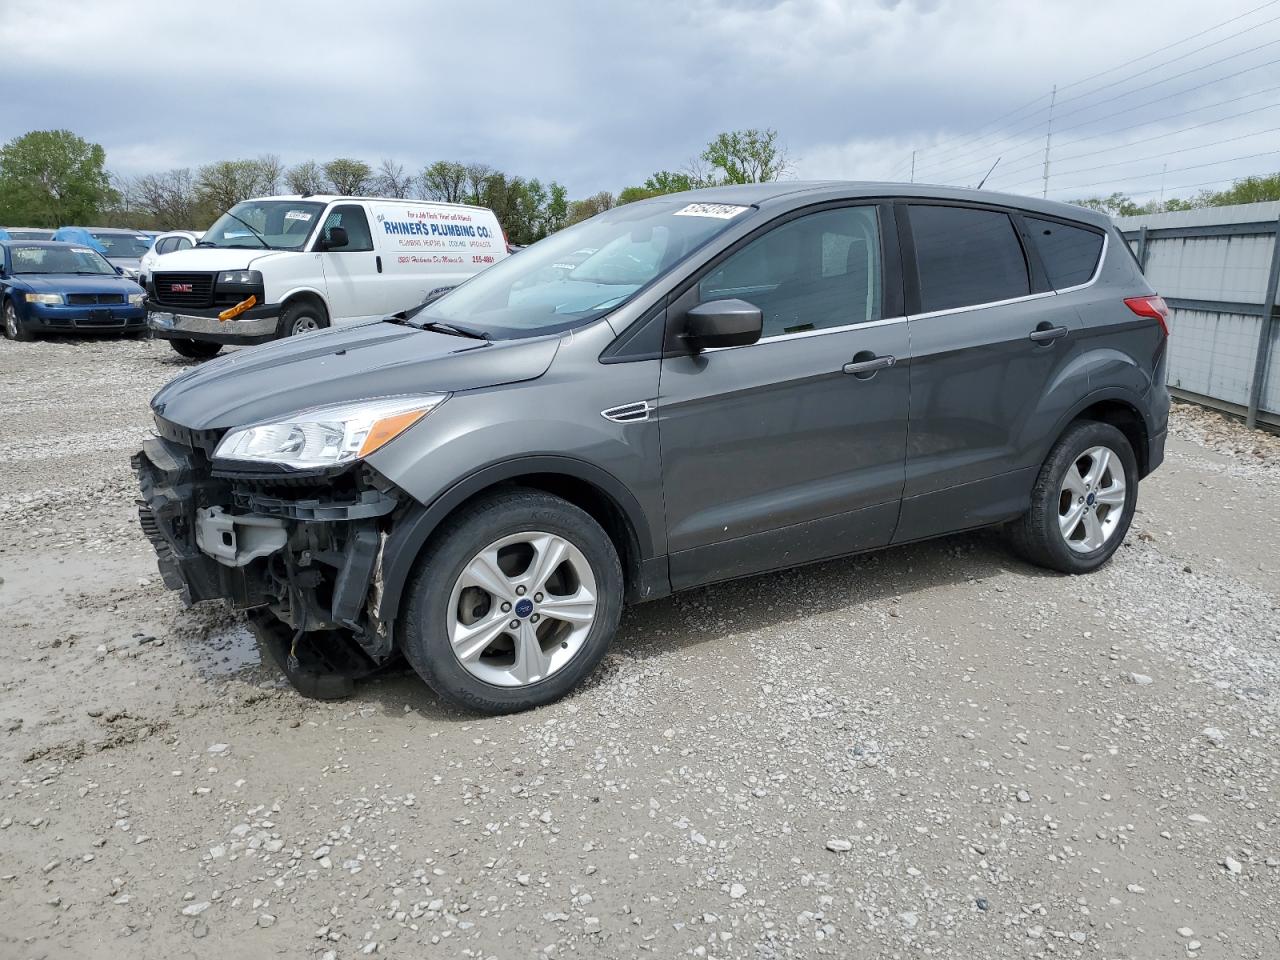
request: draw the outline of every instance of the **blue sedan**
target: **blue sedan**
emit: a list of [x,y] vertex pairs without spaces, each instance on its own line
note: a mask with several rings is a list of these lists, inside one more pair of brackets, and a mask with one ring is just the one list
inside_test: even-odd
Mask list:
[[119,270],[92,248],[71,243],[8,240],[0,242],[0,302],[5,336],[11,340],[28,341],[37,333],[140,332],[146,330],[145,294],[138,284],[121,276]]

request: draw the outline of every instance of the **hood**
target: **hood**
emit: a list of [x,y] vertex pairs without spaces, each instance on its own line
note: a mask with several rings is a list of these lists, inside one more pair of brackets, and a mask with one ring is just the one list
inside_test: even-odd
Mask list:
[[297,255],[302,251],[280,251],[239,248],[195,247],[188,249],[164,254],[156,271],[196,272],[201,271],[226,271],[250,269],[262,269],[262,260]]
[[253,423],[324,404],[425,392],[452,392],[534,379],[546,372],[560,344],[560,335],[489,343],[382,321],[300,336],[241,351],[200,365],[164,386],[151,401],[154,412],[169,421],[194,430],[216,430]]
[[117,293],[126,295],[140,293],[140,287],[133,281],[117,275],[90,276],[77,274],[18,274],[14,278],[35,292],[76,293]]

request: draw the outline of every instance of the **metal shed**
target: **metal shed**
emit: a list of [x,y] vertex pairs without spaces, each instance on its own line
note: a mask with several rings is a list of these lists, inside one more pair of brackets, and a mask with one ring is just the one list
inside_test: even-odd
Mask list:
[[1168,385],[1176,395],[1245,416],[1251,427],[1258,421],[1280,427],[1280,345],[1277,341],[1275,311],[1280,264],[1280,202],[1265,202],[1132,217],[1115,218],[1155,290],[1164,296],[1172,309]]

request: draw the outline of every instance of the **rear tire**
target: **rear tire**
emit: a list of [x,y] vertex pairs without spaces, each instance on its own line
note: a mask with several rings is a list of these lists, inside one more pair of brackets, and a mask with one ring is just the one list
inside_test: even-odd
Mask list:
[[200,360],[210,359],[218,354],[222,350],[222,345],[214,342],[185,339],[170,339],[169,343],[172,349],[180,355],[186,358]]
[[406,590],[401,645],[408,662],[439,695],[462,706],[491,715],[525,710],[558,700],[594,670],[610,645],[620,619],[624,584],[619,557],[607,534],[589,514],[570,503],[540,491],[516,488],[479,499],[445,521],[424,549]]
[[328,320],[322,309],[303,299],[288,305],[281,313],[278,324],[277,337],[281,339],[312,332],[328,327]]
[[35,336],[28,330],[17,312],[16,306],[11,299],[5,299],[3,303],[3,324],[5,337],[16,342],[31,342]]
[[1113,425],[1092,421],[1078,421],[1070,425],[1052,449],[1039,474],[1032,492],[1030,511],[1006,529],[1013,549],[1033,564],[1070,574],[1089,573],[1106,563],[1121,545],[1135,512],[1138,489],[1138,470],[1134,453],[1125,435]]

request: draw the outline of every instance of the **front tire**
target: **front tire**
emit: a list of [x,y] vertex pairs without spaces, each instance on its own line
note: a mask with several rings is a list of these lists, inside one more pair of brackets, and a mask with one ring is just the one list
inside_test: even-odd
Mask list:
[[222,345],[214,342],[188,339],[170,339],[169,344],[173,350],[182,356],[189,359],[202,360],[210,359],[218,354],[222,350]]
[[1069,574],[1088,573],[1105,564],[1121,545],[1135,512],[1138,488],[1138,466],[1131,445],[1122,432],[1110,424],[1080,420],[1070,425],[1048,455],[1033,488],[1030,511],[1009,526],[1010,540],[1015,550],[1034,564]]
[[402,645],[407,661],[439,695],[461,706],[491,714],[526,710],[561,698],[595,668],[612,642],[622,611],[623,575],[617,553],[607,534],[589,514],[564,500],[538,491],[519,488],[479,499],[447,520],[428,543],[407,588]]
[[281,339],[317,331],[326,328],[329,324],[324,311],[306,300],[302,300],[288,305],[281,313],[278,324],[277,337]]
[[5,299],[3,305],[3,325],[6,338],[18,342],[31,342],[35,336],[28,330],[17,312],[16,306],[11,299]]

